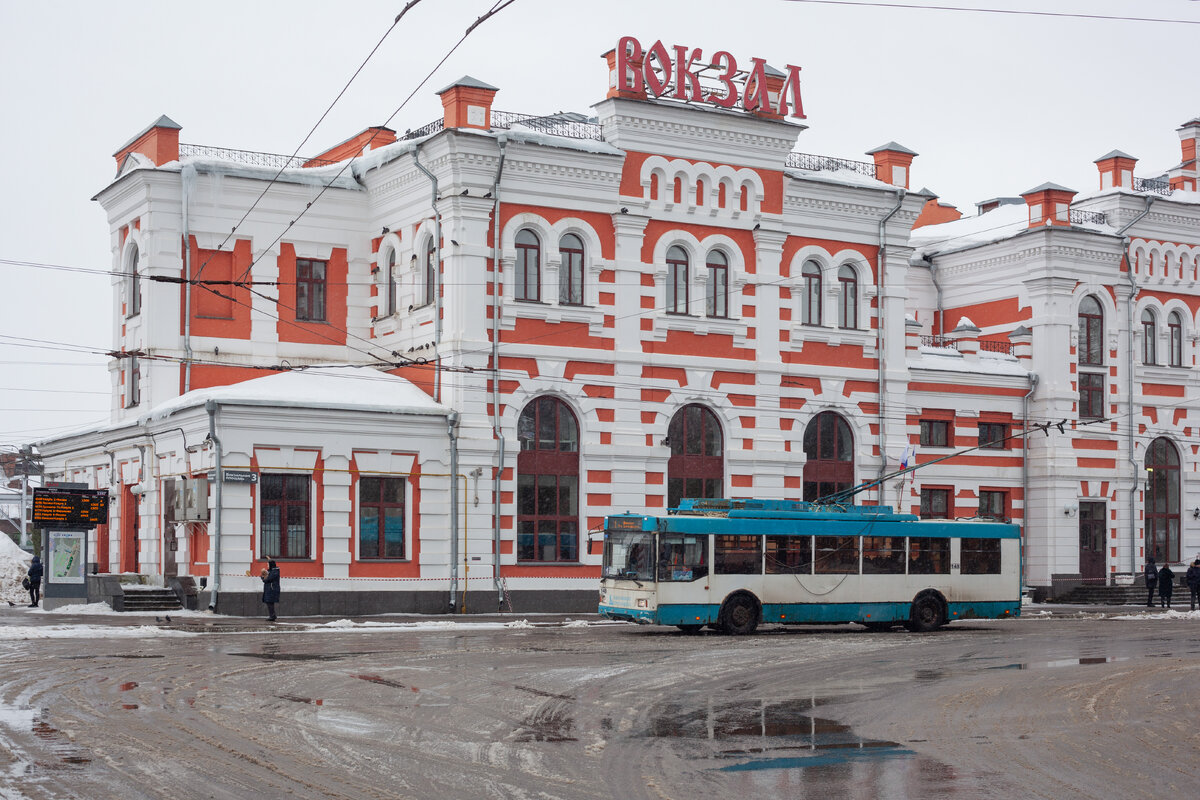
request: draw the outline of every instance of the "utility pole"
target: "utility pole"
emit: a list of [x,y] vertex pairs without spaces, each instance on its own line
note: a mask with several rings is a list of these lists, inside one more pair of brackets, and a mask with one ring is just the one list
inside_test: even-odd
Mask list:
[[42,467],[34,455],[32,446],[26,445],[19,448],[19,455],[16,463],[22,474],[21,519],[21,537],[20,546],[26,549],[30,548],[30,541],[28,523],[29,476],[32,471],[39,476],[42,472]]

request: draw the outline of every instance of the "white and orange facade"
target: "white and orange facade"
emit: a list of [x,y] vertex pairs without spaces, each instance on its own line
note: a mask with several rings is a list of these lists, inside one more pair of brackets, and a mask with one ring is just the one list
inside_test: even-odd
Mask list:
[[[442,91],[444,119],[402,139],[386,128],[370,128],[318,157],[286,168],[248,164],[250,154],[179,145],[179,127],[164,117],[116,153],[119,175],[97,197],[109,216],[114,257],[113,419],[108,427],[40,443],[48,475],[110,489],[112,520],[91,542],[97,571],[202,579],[217,611],[250,612],[266,558],[279,560],[297,614],[459,609],[584,610],[594,608],[601,550],[591,536],[607,513],[668,507],[681,495],[810,499],[993,439],[1014,438],[888,481],[856,498],[932,515],[1003,514],[1025,525],[1026,582],[1037,587],[1080,577],[1106,582],[1141,568],[1147,530],[1164,531],[1172,560],[1196,557],[1200,536],[1184,524],[1200,506],[1194,437],[1200,225],[1194,149],[1199,120],[1182,127],[1184,162],[1169,174],[1173,193],[1135,189],[1131,157],[1101,158],[1101,189],[1085,198],[1050,183],[970,220],[910,186],[916,154],[893,141],[871,152],[873,164],[803,155],[798,73],[751,62],[749,87],[713,92],[690,79],[681,51],[623,42],[608,58],[611,87],[593,117],[522,118],[492,110],[497,88],[467,77]],[[1146,519],[1146,452],[1161,438],[1176,449],[1175,509]],[[208,521],[176,522],[164,513],[167,481],[208,476]],[[1102,334],[1084,313],[1099,304]],[[1034,423],[1065,423],[1024,438]],[[1147,331],[1159,349],[1145,364]]]

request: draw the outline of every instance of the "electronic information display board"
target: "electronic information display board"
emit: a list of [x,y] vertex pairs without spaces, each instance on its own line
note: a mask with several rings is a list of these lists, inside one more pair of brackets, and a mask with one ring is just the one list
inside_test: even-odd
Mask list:
[[33,495],[32,524],[39,527],[70,526],[84,526],[91,527],[108,523],[108,490],[49,488],[34,488]]

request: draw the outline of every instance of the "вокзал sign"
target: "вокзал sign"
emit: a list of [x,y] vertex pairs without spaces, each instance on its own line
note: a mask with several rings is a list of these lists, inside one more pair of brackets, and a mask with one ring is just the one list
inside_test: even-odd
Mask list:
[[[619,39],[609,83],[619,96],[645,96],[648,92],[652,97],[707,103],[726,109],[740,108],[746,111],[804,119],[800,88],[800,67],[789,65],[785,74],[769,67],[762,58],[752,58],[749,69],[740,71],[735,56],[725,51],[717,51],[710,62],[704,60],[702,50],[676,45],[668,49],[659,39],[647,51],[636,38],[628,36]],[[701,75],[716,82],[717,86],[710,88],[701,85]]]

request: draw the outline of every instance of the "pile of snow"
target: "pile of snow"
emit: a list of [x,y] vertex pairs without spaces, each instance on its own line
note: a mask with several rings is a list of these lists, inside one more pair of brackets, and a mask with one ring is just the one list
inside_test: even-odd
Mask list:
[[1200,619],[1200,611],[1176,611],[1172,609],[1166,609],[1159,612],[1143,613],[1118,616],[1114,616],[1113,619],[1120,620],[1147,620],[1149,619],[1160,620],[1166,619],[1171,620],[1195,620]]
[[31,554],[24,552],[8,535],[0,535],[0,600],[6,600],[12,603],[28,605],[29,601],[29,593],[22,588],[21,581],[27,573],[32,558]]

